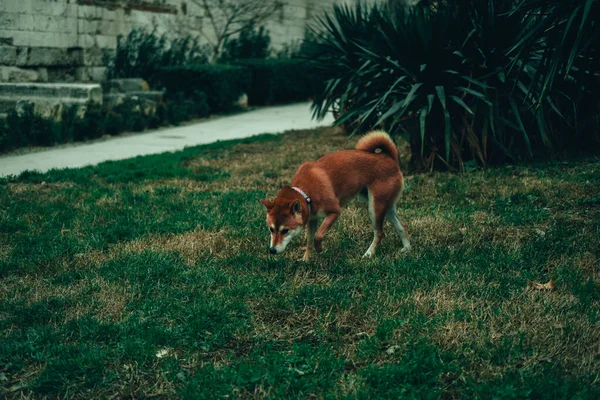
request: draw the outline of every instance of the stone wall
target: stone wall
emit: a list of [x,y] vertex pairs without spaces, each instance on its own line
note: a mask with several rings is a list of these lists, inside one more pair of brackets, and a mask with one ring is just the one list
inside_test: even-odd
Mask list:
[[[206,21],[203,10],[190,0],[0,0],[0,81],[9,82],[31,81],[44,82],[99,81],[103,79],[105,68],[105,56],[115,49],[118,35],[125,35],[135,28],[149,28],[156,27],[159,32],[166,32],[175,36],[200,35]],[[282,0],[282,5],[267,26],[271,34],[273,49],[277,50],[290,43],[303,39],[306,22],[336,2],[353,2],[357,0]]]

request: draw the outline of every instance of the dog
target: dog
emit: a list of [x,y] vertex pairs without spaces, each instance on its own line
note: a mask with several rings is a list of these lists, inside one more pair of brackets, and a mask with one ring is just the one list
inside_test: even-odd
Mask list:
[[[408,251],[411,247],[404,228],[397,215],[396,203],[403,189],[403,176],[399,168],[397,147],[386,132],[374,131],[362,137],[358,142],[354,150],[343,150],[326,155],[315,162],[306,162],[301,165],[292,179],[291,186],[284,186],[274,200],[260,200],[267,210],[266,223],[271,233],[270,254],[281,254],[289,243],[307,227],[307,244],[303,259],[308,262],[312,243],[317,252],[321,252],[323,238],[339,216],[341,207],[357,197],[361,200],[368,202],[369,215],[374,232],[373,240],[363,257],[374,257],[377,248],[383,237],[383,222],[387,218],[400,234],[403,246],[402,251]],[[322,224],[318,227],[319,218],[324,218]]]

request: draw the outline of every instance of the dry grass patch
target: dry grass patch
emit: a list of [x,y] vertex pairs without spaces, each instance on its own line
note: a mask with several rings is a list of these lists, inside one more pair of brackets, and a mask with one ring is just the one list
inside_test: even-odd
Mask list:
[[463,239],[463,234],[455,222],[450,221],[440,216],[434,215],[425,215],[406,219],[407,231],[412,233],[417,239],[421,246],[446,246],[460,243]]
[[315,332],[316,324],[323,316],[323,312],[313,307],[305,307],[300,311],[290,310],[280,307],[275,300],[267,300],[267,302],[249,302],[248,306],[253,315],[253,331],[256,336],[269,338],[269,340],[286,341],[292,341],[314,336]]
[[428,317],[432,317],[440,313],[444,314],[451,313],[456,310],[473,308],[472,303],[463,296],[458,289],[453,289],[447,286],[439,287],[427,290],[419,289],[415,290],[406,300],[409,304],[413,304],[417,310],[421,312]]
[[132,294],[126,287],[116,283],[110,283],[99,277],[78,280],[67,284],[54,284],[46,279],[33,276],[26,276],[9,280],[0,291],[0,298],[12,303],[21,303],[26,307],[36,303],[57,299],[61,299],[67,302],[61,308],[62,319],[52,322],[57,326],[63,324],[72,319],[76,319],[88,315],[93,315],[102,320],[117,322],[123,318],[126,305],[132,298]]
[[140,239],[114,246],[110,250],[111,258],[117,258],[123,251],[128,252],[139,253],[144,251],[163,252],[174,252],[180,254],[187,265],[193,266],[201,258],[207,255],[218,258],[223,258],[239,252],[241,241],[236,241],[228,239],[226,230],[216,231],[212,231],[196,229],[195,231],[177,235],[171,234]]
[[[560,289],[553,292],[542,292],[531,289],[526,289],[523,295],[517,300],[503,303],[500,307],[503,315],[496,325],[496,329],[503,335],[511,336],[517,333],[525,334],[529,339],[536,350],[533,355],[525,361],[525,365],[533,366],[539,362],[552,362],[561,365],[567,373],[583,374],[596,373],[600,372],[600,322],[590,318],[582,318],[577,311],[579,300],[572,294]],[[596,310],[600,304],[596,302],[593,306]]]
[[230,177],[222,182],[211,182],[206,185],[209,189],[224,188],[233,190],[250,188],[271,191],[289,183],[294,173],[304,161],[314,161],[325,155],[338,150],[353,148],[357,140],[351,141],[337,128],[323,128],[312,131],[293,131],[281,136],[280,140],[265,143],[261,142],[244,144],[239,144],[231,149],[224,150],[218,159],[205,158],[201,155],[188,163],[190,167],[208,166],[229,173]]
[[8,183],[7,187],[12,194],[17,195],[26,195],[31,194],[40,195],[44,194],[48,195],[58,190],[67,188],[71,188],[76,185],[72,182],[55,182],[51,183],[43,182],[38,183]]
[[[6,244],[0,244],[0,259],[7,259],[11,252],[13,248],[13,247]],[[0,238],[2,237],[0,234]]]

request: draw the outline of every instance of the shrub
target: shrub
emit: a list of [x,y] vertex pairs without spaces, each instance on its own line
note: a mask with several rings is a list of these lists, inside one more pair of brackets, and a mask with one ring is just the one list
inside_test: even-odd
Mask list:
[[0,151],[7,151],[15,148],[27,146],[49,146],[60,143],[79,141],[98,138],[105,134],[116,135],[124,131],[141,131],[158,119],[146,113],[143,102],[135,100],[129,100],[109,110],[103,109],[101,105],[93,104],[88,105],[83,117],[79,116],[79,108],[72,106],[64,106],[61,121],[54,121],[41,116],[35,113],[33,104],[26,104],[20,112],[11,111],[5,120],[0,119]]
[[107,79],[137,77],[148,80],[152,78],[158,67],[185,65],[190,63],[199,64],[208,62],[208,49],[199,45],[197,38],[187,37],[179,38],[169,41],[165,33],[159,36],[155,30],[149,32],[144,29],[134,29],[126,36],[119,35],[117,39],[117,47],[114,55],[107,60],[108,67],[107,74]]
[[198,91],[203,91],[211,113],[229,112],[235,109],[235,102],[241,94],[247,92],[251,84],[252,75],[249,69],[238,66],[215,64],[217,65],[194,65],[160,68],[157,72],[153,83],[164,87],[167,91],[167,95],[170,100],[179,93],[188,98],[193,98]]
[[541,83],[536,77],[539,59],[533,56],[544,50],[542,41],[534,43],[538,48],[528,57],[514,58],[509,52],[535,22],[513,12],[517,0],[471,0],[457,5],[450,2],[439,2],[434,6],[400,7],[391,12],[384,6],[378,5],[366,8],[359,4],[355,7],[337,6],[313,28],[318,40],[314,41],[318,69],[325,77],[326,83],[317,94],[313,106],[314,116],[322,117],[331,110],[338,116],[337,123],[346,125],[352,132],[381,127],[395,133],[410,132],[412,165],[418,169],[446,167],[462,169],[465,161],[475,161],[482,165],[546,153],[550,146],[568,139],[571,130],[558,129],[552,122],[563,117],[562,106],[571,110],[574,104],[564,96],[558,101],[557,96],[546,96],[539,102],[529,94],[538,90]]
[[269,48],[271,40],[268,31],[262,26],[257,29],[252,25],[246,25],[240,32],[238,37],[227,41],[224,46],[220,61],[225,62],[233,60],[246,59],[265,59],[269,54]]
[[195,113],[196,106],[194,102],[190,99],[185,97],[182,92],[177,92],[170,100],[167,105],[166,115],[166,119],[172,124],[177,126],[182,122],[190,119],[194,117]]
[[14,148],[31,145],[34,146],[48,146],[62,141],[62,133],[60,125],[35,113],[33,104],[29,103],[24,105],[20,112],[13,110],[9,112],[5,120],[0,126],[0,140],[1,150],[5,151]]
[[260,105],[282,103],[296,101],[304,101],[315,94],[316,90],[315,84],[316,80],[313,64],[305,60],[297,59],[276,59],[258,60],[238,60],[234,63],[248,68],[252,71],[252,84],[249,89],[248,94],[249,102],[254,105]]

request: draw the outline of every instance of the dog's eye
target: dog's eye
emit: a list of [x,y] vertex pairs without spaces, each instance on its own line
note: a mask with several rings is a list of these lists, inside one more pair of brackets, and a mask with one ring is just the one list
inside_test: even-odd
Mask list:
[[286,234],[289,232],[289,229],[284,229],[280,232],[285,235]]
[[269,230],[272,232],[270,233],[274,233],[274,228],[270,227],[269,226]]

